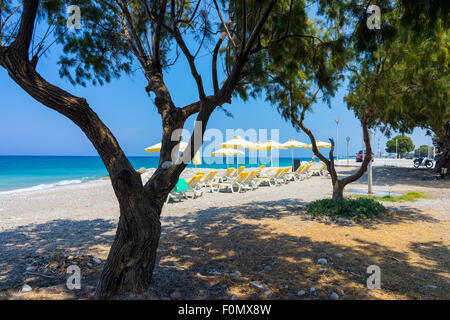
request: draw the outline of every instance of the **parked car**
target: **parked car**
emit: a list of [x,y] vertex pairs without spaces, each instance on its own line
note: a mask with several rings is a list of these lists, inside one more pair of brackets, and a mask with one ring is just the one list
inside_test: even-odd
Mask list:
[[[362,162],[364,157],[366,156],[366,154],[365,150],[363,155],[363,150],[360,150],[356,155],[356,162]],[[374,159],[374,155],[372,152],[372,162]]]

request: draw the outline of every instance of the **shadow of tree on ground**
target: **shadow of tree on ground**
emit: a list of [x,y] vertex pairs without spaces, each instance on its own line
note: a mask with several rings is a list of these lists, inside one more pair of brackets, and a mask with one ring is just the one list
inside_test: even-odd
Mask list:
[[[442,180],[444,179],[437,180],[433,178],[434,172],[432,169],[418,168],[388,167],[373,167],[373,182],[374,186],[379,186],[388,187],[397,184],[403,184],[407,185],[433,188],[450,188],[450,180]],[[350,175],[355,173],[357,169],[338,167],[338,171],[339,177]],[[368,178],[367,171],[356,183],[366,183]],[[351,188],[352,184],[351,184],[346,187]]]
[[[425,243],[412,242],[407,252],[394,251],[383,243],[382,238],[377,242],[370,242],[353,235],[357,245],[337,245],[323,233],[323,240],[317,241],[301,234],[301,230],[295,235],[272,230],[269,223],[294,216],[298,218],[298,222],[317,221],[304,213],[306,204],[298,200],[287,200],[267,202],[263,201],[228,207],[212,207],[205,210],[195,210],[190,214],[180,217],[162,217],[163,229],[152,286],[147,294],[137,296],[117,297],[123,299],[152,299],[167,298],[176,290],[183,299],[229,299],[233,294],[243,299],[328,299],[333,291],[344,299],[397,298],[406,299],[449,299],[449,254],[448,243],[437,241]],[[92,298],[96,282],[100,274],[102,265],[94,262],[93,257],[106,258],[106,253],[112,242],[116,225],[113,221],[99,219],[79,221],[56,220],[43,224],[25,226],[0,232],[2,247],[0,253],[0,298],[14,298],[16,293],[25,282],[43,291],[60,288],[54,292],[67,294],[51,298]],[[370,223],[363,227],[383,229],[384,225],[407,221],[417,223],[428,221],[428,217],[409,208],[394,217],[378,221],[376,226]],[[83,268],[83,289],[75,292],[66,289],[64,267],[75,262]],[[366,289],[367,267],[375,263],[381,268],[382,290],[370,290]],[[29,280],[25,269],[36,261],[39,275]],[[409,256],[414,253],[426,260],[426,264],[411,263]],[[333,228],[347,228],[338,222],[319,221],[319,223],[332,224]],[[317,263],[319,258],[327,258],[327,265]],[[299,290],[305,290],[305,295],[297,295]],[[52,269],[51,263],[56,263],[57,267]],[[25,293],[21,298],[30,298]],[[311,287],[315,288],[315,292],[310,292]],[[71,261],[69,254],[75,256]],[[45,268],[50,271],[43,274]]]

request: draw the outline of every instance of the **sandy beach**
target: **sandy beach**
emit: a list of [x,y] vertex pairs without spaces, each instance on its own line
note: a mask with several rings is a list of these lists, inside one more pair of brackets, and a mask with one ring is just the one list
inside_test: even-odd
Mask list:
[[[310,201],[331,197],[332,190],[329,176],[314,176],[307,180],[291,182],[283,186],[264,187],[238,194],[205,192],[202,197],[164,205],[162,216],[162,233],[152,287],[146,295],[120,298],[171,299],[329,299],[333,292],[341,299],[450,299],[450,181],[431,179],[432,172],[425,169],[374,167],[374,188],[379,191],[402,192],[416,191],[425,193],[428,197],[414,202],[382,203],[391,210],[391,215],[364,223],[357,223],[346,220],[335,222],[321,218],[313,218],[306,213],[305,206]],[[119,216],[118,204],[108,179],[94,182],[39,191],[4,194],[0,195],[0,299],[83,299],[92,298],[95,285],[113,239]],[[81,290],[70,290],[65,287],[66,275],[64,271],[70,263],[81,266],[83,277]],[[368,290],[366,286],[367,267],[374,264],[381,268],[381,290]],[[345,192],[367,188],[366,176],[348,186]],[[357,167],[339,167],[339,174],[344,175],[353,172]],[[191,177],[196,169],[186,169],[182,176]],[[25,283],[33,288],[28,292],[20,292]],[[318,264],[319,258],[326,259],[326,263]]]

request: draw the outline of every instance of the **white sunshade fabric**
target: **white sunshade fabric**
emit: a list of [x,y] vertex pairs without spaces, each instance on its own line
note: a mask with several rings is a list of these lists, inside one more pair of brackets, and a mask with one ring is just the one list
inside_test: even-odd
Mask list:
[[[159,152],[161,149],[161,143],[158,143],[145,149],[145,151],[150,153],[153,152]],[[181,152],[183,152],[186,148],[188,144],[188,143],[181,141],[179,145],[180,145],[179,150]]]
[[282,144],[284,147],[291,148],[302,148],[306,146],[307,146],[307,144],[299,141],[293,140],[295,139],[291,139]]
[[236,136],[236,137],[223,143],[219,144],[220,147],[225,148],[231,148],[235,149],[244,148],[251,149],[255,147],[255,144],[240,137],[241,136]]
[[224,148],[215,151],[210,154],[213,155],[227,155],[225,156],[232,155],[241,155],[245,154],[244,152],[234,149],[228,148]]
[[[331,144],[329,143],[318,140],[317,139],[316,144],[317,148],[330,148],[331,146]],[[308,144],[308,145],[303,148],[309,149],[312,149],[312,144]]]

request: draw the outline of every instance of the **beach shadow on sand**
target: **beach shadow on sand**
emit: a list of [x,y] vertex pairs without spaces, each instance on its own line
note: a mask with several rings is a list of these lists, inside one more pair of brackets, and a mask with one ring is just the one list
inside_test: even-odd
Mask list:
[[[446,189],[450,188],[450,179],[442,179],[436,180],[434,177],[434,169],[419,168],[389,167],[373,167],[373,185],[376,186],[387,187],[400,184],[418,187],[433,188]],[[357,169],[338,167],[338,173],[340,178],[355,173]],[[367,183],[367,172],[356,182],[359,183]],[[352,185],[348,185],[349,190]]]
[[61,219],[42,224],[31,224],[0,232],[0,240],[2,244],[0,252],[0,294],[0,298],[9,297],[8,288],[18,292],[25,282],[32,287],[53,286],[64,284],[69,275],[65,274],[66,267],[72,264],[76,264],[82,267],[88,263],[92,264],[92,269],[97,271],[101,268],[101,264],[90,261],[102,252],[102,246],[110,246],[115,235],[111,232],[117,227],[113,221],[100,219],[75,221],[66,219]]
[[[380,243],[370,243],[360,239],[353,239],[359,244],[355,246],[337,245],[328,240],[325,233],[322,241],[312,241],[309,237],[298,235],[282,234],[263,227],[257,222],[266,219],[282,219],[282,217],[300,213],[298,200],[284,200],[273,202],[255,202],[247,205],[225,208],[211,208],[183,218],[165,218],[174,225],[166,227],[167,237],[163,238],[160,253],[161,261],[154,286],[151,290],[155,294],[170,294],[165,288],[173,288],[173,283],[178,283],[180,274],[172,281],[169,270],[184,265],[185,279],[178,287],[183,291],[186,297],[195,298],[193,284],[200,278],[209,279],[211,274],[221,273],[216,278],[221,279],[216,285],[224,285],[227,290],[221,298],[229,298],[233,293],[247,299],[264,298],[282,299],[315,298],[327,299],[332,292],[344,291],[344,297],[354,299],[376,298],[366,287],[367,274],[366,269],[369,265],[377,264],[383,272],[383,289],[386,297],[400,296],[404,298],[445,298],[450,296],[448,281],[449,259],[450,253],[447,245],[442,242],[413,243],[409,250],[421,256],[429,262],[426,266],[411,265],[408,261],[408,253],[394,251]],[[394,219],[383,223],[391,224],[403,221],[429,221],[428,217],[417,212],[409,215],[404,211]],[[272,292],[268,295],[251,285],[251,281],[260,281],[266,284]],[[317,289],[313,295],[298,296],[297,292],[302,289],[308,293],[311,286]],[[318,258],[326,258],[328,262],[327,266],[317,264]],[[254,220],[255,224],[251,223],[243,224],[240,219]],[[308,220],[313,219],[305,214],[302,219]],[[378,222],[377,229],[384,226]],[[343,256],[337,259],[336,254]],[[341,227],[338,222],[335,227]],[[325,267],[329,270],[320,270]],[[369,228],[375,227],[369,224]]]
[[[181,299],[229,299],[234,295],[242,299],[328,299],[331,293],[335,292],[343,299],[399,298],[406,299],[444,299],[450,296],[448,273],[450,252],[447,244],[440,241],[421,243],[412,242],[406,253],[394,251],[380,242],[370,242],[353,237],[357,245],[336,245],[323,234],[323,240],[315,241],[300,233],[296,235],[273,231],[267,223],[297,214],[303,220],[313,219],[304,213],[305,202],[287,199],[280,201],[262,201],[227,207],[213,207],[206,210],[195,210],[190,214],[180,217],[162,217],[163,229],[152,286],[147,294],[120,298],[157,299],[170,297],[175,291]],[[37,276],[32,281],[26,281],[26,267],[35,257],[51,260],[52,254],[60,257],[60,253],[69,252],[84,257],[93,257],[102,251],[102,259],[106,258],[105,251],[111,245],[116,224],[107,220],[98,219],[78,221],[57,220],[44,224],[27,226],[1,232],[0,241],[9,246],[2,246],[0,254],[1,298],[29,298],[29,293],[16,297],[16,293],[25,281],[33,287],[39,288],[43,295],[57,287],[56,294],[47,296],[51,298],[92,298],[96,282],[100,274],[102,263],[90,273],[84,272],[83,288],[75,293],[64,287],[66,274],[54,279]],[[382,290],[368,290],[366,286],[368,265],[378,265],[382,271]],[[425,216],[408,208],[408,213],[399,214],[397,219],[385,223],[397,223],[406,219],[419,223],[426,220]],[[412,253],[426,260],[426,265],[410,264],[409,257]],[[319,258],[327,259],[327,265],[317,264]],[[347,227],[335,222],[322,222],[335,224],[336,229]],[[85,269],[85,260],[77,262]],[[305,290],[305,295],[297,295],[299,290]],[[379,223],[376,228],[384,228]],[[310,292],[312,286],[317,290]]]

